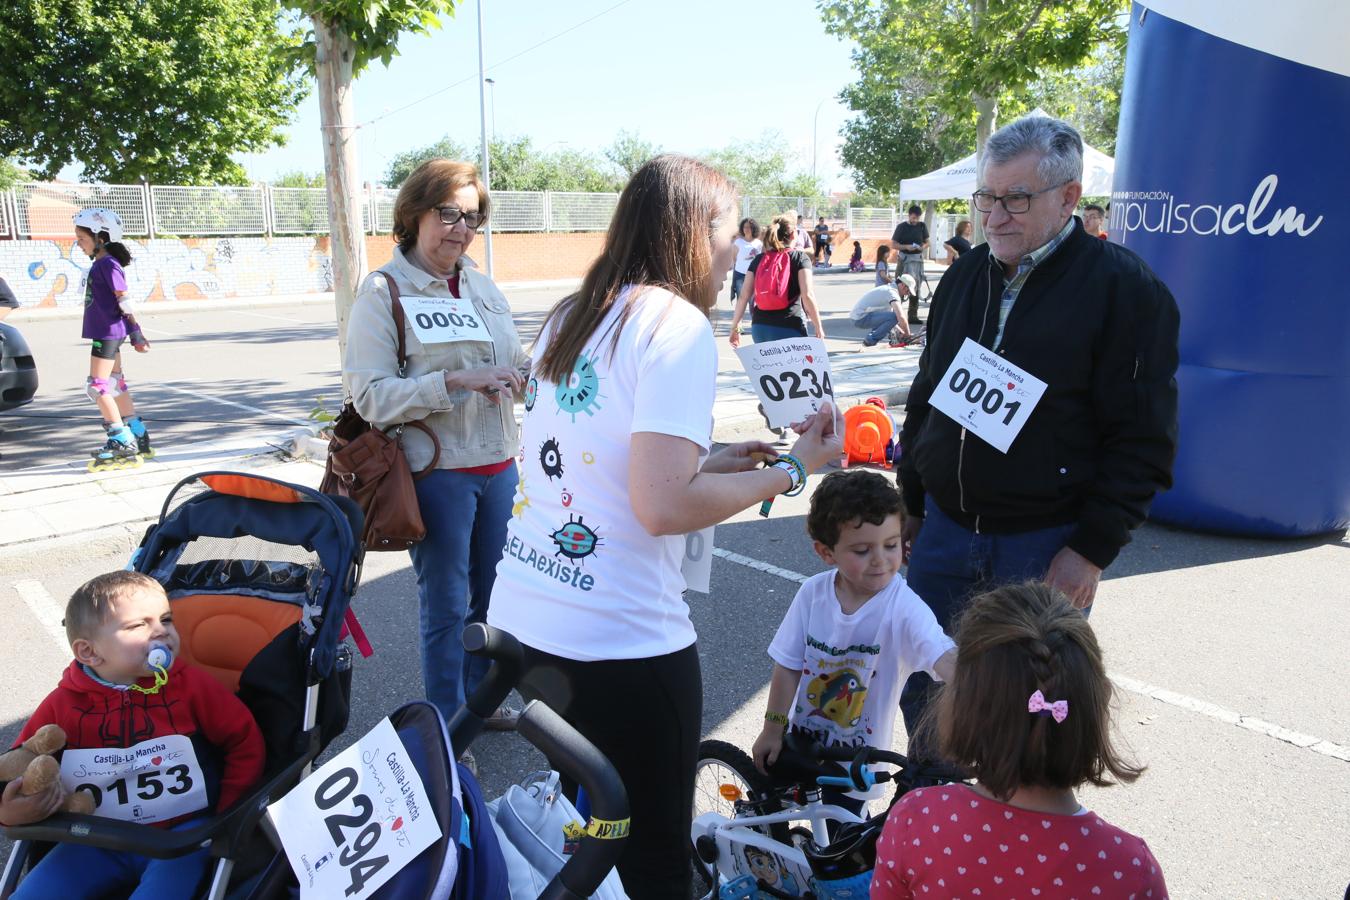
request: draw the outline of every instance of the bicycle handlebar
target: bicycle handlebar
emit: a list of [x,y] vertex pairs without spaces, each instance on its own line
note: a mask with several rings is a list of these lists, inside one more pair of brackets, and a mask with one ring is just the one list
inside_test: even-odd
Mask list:
[[481,623],[474,623],[465,628],[462,641],[467,652],[486,657],[493,662],[488,672],[466,703],[455,712],[447,726],[453,748],[468,748],[483,730],[484,722],[497,709],[519,682],[523,671],[523,652],[514,635]]

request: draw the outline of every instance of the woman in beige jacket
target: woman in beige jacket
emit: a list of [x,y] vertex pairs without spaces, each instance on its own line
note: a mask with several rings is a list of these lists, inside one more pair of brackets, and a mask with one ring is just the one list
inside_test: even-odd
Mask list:
[[[513,412],[513,398],[520,395],[529,360],[522,347],[505,296],[464,254],[489,213],[489,196],[473,165],[437,158],[418,167],[401,188],[395,204],[393,234],[398,243],[390,263],[364,279],[350,319],[344,369],[358,413],[379,428],[420,419],[437,434],[441,450],[435,471],[415,483],[427,537],[409,551],[419,586],[422,671],[427,698],[449,719],[487,670],[483,660],[466,657],[460,640],[466,623],[484,621],[498,563],[501,558],[517,480],[518,427]],[[414,472],[426,467],[434,455],[431,441],[417,428],[402,432],[405,454]],[[388,287],[391,278],[396,282],[405,312],[406,372],[397,371],[397,342]],[[512,715],[501,709],[489,726],[510,727]]]

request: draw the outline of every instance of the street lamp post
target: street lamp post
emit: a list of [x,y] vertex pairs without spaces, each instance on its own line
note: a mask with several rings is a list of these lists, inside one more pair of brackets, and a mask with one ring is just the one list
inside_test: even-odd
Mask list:
[[491,128],[489,136],[491,141],[495,141],[495,80],[491,77],[484,79],[489,88],[489,92],[491,112]]
[[[817,133],[819,113],[824,104],[832,98],[826,97],[819,102],[815,110],[813,117],[813,129],[812,162],[811,172],[813,182],[817,181],[817,160],[818,140]],[[812,216],[815,216],[816,210],[812,209]]]
[[[486,92],[488,83],[485,76],[483,4],[481,0],[477,0],[480,103],[481,166],[484,185],[489,191],[491,187],[490,170],[490,158],[487,125]],[[484,230],[485,259],[488,278],[494,278],[492,231],[490,219]]]

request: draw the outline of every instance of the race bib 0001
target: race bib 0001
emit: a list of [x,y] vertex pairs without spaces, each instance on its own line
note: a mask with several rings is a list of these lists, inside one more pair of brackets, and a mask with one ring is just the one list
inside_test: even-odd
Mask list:
[[401,299],[407,318],[419,340],[425,344],[447,343],[461,341],[473,341],[492,342],[492,337],[472,301],[467,299],[428,297],[409,297]]
[[95,796],[95,815],[143,824],[148,824],[174,818],[204,809],[208,803],[204,778],[190,739],[182,734],[147,740],[127,749],[66,749],[61,760],[61,782],[66,791],[88,790]]
[[1027,421],[1046,390],[1046,383],[967,337],[946,372],[934,387],[929,404],[1005,454]]

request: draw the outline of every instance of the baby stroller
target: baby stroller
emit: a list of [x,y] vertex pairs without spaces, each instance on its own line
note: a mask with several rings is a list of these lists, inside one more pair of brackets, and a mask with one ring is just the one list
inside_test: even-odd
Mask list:
[[96,816],[58,814],[38,824],[5,829],[15,843],[0,882],[0,898],[8,897],[47,843],[70,842],[159,858],[176,858],[208,844],[215,863],[206,897],[221,898],[264,866],[275,853],[257,827],[268,803],[299,783],[316,757],[347,725],[351,677],[351,656],[340,636],[348,606],[360,578],[362,551],[354,536],[360,532],[361,512],[353,502],[262,476],[227,472],[204,472],[185,478],[170,492],[157,523],[149,527],[129,567],[156,579],[166,588],[181,639],[180,654],[237,692],[256,718],[267,744],[264,778],[234,806],[191,827],[173,831]]
[[[175,858],[207,845],[216,862],[202,897],[287,898],[296,897],[295,878],[265,809],[307,777],[316,756],[347,727],[352,658],[343,638],[344,621],[361,572],[361,510],[351,501],[272,479],[243,473],[211,472],[192,476],[177,484],[133,557],[131,567],[157,579],[167,590],[181,638],[180,655],[235,688],[258,722],[266,743],[266,765],[262,781],[233,807],[194,826],[173,832],[101,817],[59,814],[37,824],[5,829],[15,843],[0,882],[0,900],[8,897],[51,842],[72,842],[159,858]],[[521,650],[511,636],[479,625],[466,632],[465,646],[495,661],[484,682],[447,727],[433,705],[410,703],[389,717],[422,780],[443,836],[372,895],[378,898],[504,897],[492,875],[501,851],[482,813],[481,794],[451,748],[467,748],[521,676]],[[625,790],[609,762],[549,708],[535,702],[522,713],[518,731],[547,754],[553,764],[585,788],[595,820],[626,821],[628,814]],[[590,896],[616,862],[624,841],[586,837],[540,895],[551,900]],[[471,835],[470,846],[453,838]]]

